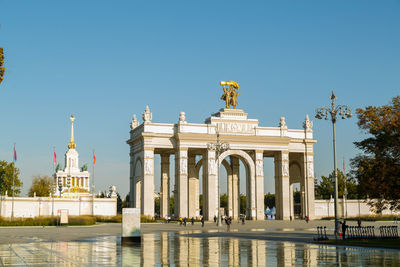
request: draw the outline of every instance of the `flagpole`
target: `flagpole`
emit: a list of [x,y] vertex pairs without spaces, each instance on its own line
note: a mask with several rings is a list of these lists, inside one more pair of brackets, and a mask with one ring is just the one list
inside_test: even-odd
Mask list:
[[93,148],[93,169],[92,174],[93,172],[92,181],[92,213],[93,217],[95,215],[94,208],[94,195],[95,187],[94,183],[95,175],[95,151]]
[[[53,186],[52,191],[53,191],[51,195],[52,197],[52,216],[54,216],[54,194],[55,194],[57,190],[56,189],[56,185],[57,187],[55,180],[57,179],[56,176],[53,180]],[[55,156],[56,154],[55,150],[55,146],[53,146],[53,158],[54,156],[53,163],[53,173],[55,176],[55,170],[56,160]]]
[[14,171],[16,160],[16,155],[15,157],[16,152],[15,147],[16,143],[14,141],[14,147],[13,160],[14,164],[12,166],[12,206],[11,217],[11,221],[13,221],[14,213],[14,190],[15,192],[14,187]]
[[344,194],[343,194],[345,197],[345,218],[347,218],[347,194],[348,196],[347,187],[347,176],[345,170],[345,157],[343,157],[343,169],[345,181],[344,182]]

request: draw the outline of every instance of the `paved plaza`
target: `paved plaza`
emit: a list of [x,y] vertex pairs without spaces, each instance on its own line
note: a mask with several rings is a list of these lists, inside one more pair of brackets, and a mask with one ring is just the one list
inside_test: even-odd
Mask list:
[[[389,262],[400,262],[400,252],[394,250],[390,252],[380,249],[373,249],[351,248],[315,245],[311,243],[316,234],[315,227],[320,226],[327,226],[330,236],[333,230],[333,221],[311,221],[307,223],[303,221],[248,221],[243,225],[235,220],[228,231],[226,224],[218,227],[213,223],[206,223],[203,228],[198,221],[193,225],[181,226],[176,223],[158,223],[142,224],[142,243],[137,246],[122,246],[120,241],[121,231],[121,224],[100,224],[91,226],[35,227],[0,227],[0,266],[149,266],[167,264],[202,266],[235,265],[265,266],[266,262],[279,266],[290,266],[299,261],[308,266],[314,266],[319,263],[336,261],[337,254],[348,262],[362,263],[365,259],[374,261],[384,258]],[[367,223],[363,225],[373,225],[377,228],[381,225],[393,224],[390,222]]]
[[[167,223],[149,223],[141,225],[141,232],[145,234],[148,233],[166,231],[186,232],[191,230],[196,231],[196,235],[200,236],[219,235],[227,237],[232,237],[252,239],[269,239],[274,240],[279,237],[283,240],[290,241],[312,242],[316,234],[316,226],[326,226],[329,235],[333,235],[334,221],[311,221],[308,223],[299,220],[291,221],[270,220],[268,221],[247,221],[244,225],[236,221],[231,224],[229,232],[225,224],[219,227],[213,222],[206,222],[203,228],[198,221],[193,225],[189,222],[186,227],[175,222]],[[46,227],[0,227],[0,244],[19,243],[28,243],[40,240],[48,242],[65,241],[76,241],[105,236],[121,236],[121,224],[117,223],[108,223],[91,226],[68,226],[56,227],[52,226]],[[385,225],[392,224],[392,222],[363,222],[363,226],[374,225],[376,229],[381,225]],[[356,222],[348,222],[348,225],[356,225]]]

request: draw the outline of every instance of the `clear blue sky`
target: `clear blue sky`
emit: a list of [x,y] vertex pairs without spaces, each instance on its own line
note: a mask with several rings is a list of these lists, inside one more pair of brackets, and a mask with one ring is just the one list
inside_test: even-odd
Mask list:
[[[242,91],[238,107],[248,112],[250,118],[258,118],[262,126],[278,126],[280,116],[285,116],[288,128],[300,128],[306,114],[313,118],[317,107],[329,104],[329,96],[333,87],[338,98],[338,104],[347,104],[353,108],[386,104],[400,92],[400,1],[199,1],[195,3],[170,1],[26,1],[0,0],[0,46],[4,47],[6,74],[0,88],[1,98],[0,159],[11,161],[13,142],[17,142],[18,162],[24,184],[23,192],[27,192],[34,174],[51,174],[53,145],[57,148],[58,159],[63,161],[69,137],[69,115],[76,115],[75,136],[81,164],[91,162],[91,150],[96,148],[96,190],[105,189],[113,183],[124,196],[128,191],[129,177],[129,160],[127,140],[129,135],[129,123],[133,114],[141,115],[147,103],[151,107],[154,122],[177,122],[180,111],[185,111],[189,122],[200,122],[223,106],[219,80],[237,80]],[[315,146],[315,171],[318,176],[328,174],[332,169],[332,139],[330,122],[314,120],[314,135],[318,142]],[[351,142],[364,138],[356,126],[356,118],[338,122],[337,131],[339,167],[343,156],[349,159],[358,153]],[[266,191],[273,191],[273,178],[266,181]]]

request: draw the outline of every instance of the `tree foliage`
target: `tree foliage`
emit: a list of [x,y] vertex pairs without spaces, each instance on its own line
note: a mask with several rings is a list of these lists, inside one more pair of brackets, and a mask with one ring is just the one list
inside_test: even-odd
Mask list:
[[275,194],[268,193],[264,195],[264,205],[265,209],[267,206],[269,209],[273,209],[271,208],[275,207]]
[[[351,177],[345,176],[343,172],[337,169],[338,181],[338,197],[341,198],[343,197],[345,190],[345,182],[346,180],[347,194],[347,199],[357,199],[359,195],[358,189],[358,185],[355,179]],[[315,188],[315,193],[316,199],[329,199],[334,196],[334,171],[327,177],[322,175],[319,182]]]
[[3,195],[7,192],[8,196],[12,196],[13,192],[13,187],[12,189],[13,182],[13,178],[14,180],[15,196],[17,196],[21,193],[20,188],[22,187],[22,183],[19,177],[20,172],[18,168],[15,168],[14,163],[9,163],[6,161],[0,161],[0,194]]
[[369,136],[360,142],[354,142],[355,146],[364,153],[359,155],[351,160],[352,173],[359,183],[362,191],[367,193],[370,197],[380,199],[376,204],[371,203],[371,205],[381,211],[382,205],[393,210],[400,210],[400,96],[393,97],[391,104],[376,107],[374,106],[369,106],[364,109],[357,109],[358,125],[361,130]]
[[48,176],[44,176],[36,175],[37,176],[33,176],[33,178],[31,186],[28,193],[30,197],[34,196],[34,193],[36,193],[36,196],[41,197],[48,197],[52,191],[52,187],[54,182],[54,179]]

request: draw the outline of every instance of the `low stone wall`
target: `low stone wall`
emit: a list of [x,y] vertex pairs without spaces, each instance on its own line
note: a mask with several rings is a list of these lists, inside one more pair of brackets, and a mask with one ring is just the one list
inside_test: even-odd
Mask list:
[[[348,200],[338,199],[338,211],[339,217],[346,217],[346,212],[348,217],[352,217],[370,215],[375,215],[374,211],[371,211],[370,207],[367,203],[367,200]],[[318,219],[324,217],[334,217],[334,198],[327,200],[315,200],[315,218]],[[384,210],[381,214],[386,215],[396,214],[400,215],[400,212],[394,213],[389,210]]]
[[[64,209],[68,210],[68,215],[92,215],[92,209],[94,205],[94,215],[109,216],[115,216],[117,213],[117,198],[94,198],[94,204],[91,196],[85,196],[77,198],[62,198],[40,197],[14,197],[14,217],[32,217],[57,215],[58,210]],[[0,196],[0,217],[11,217],[12,207],[12,197],[6,196]]]

